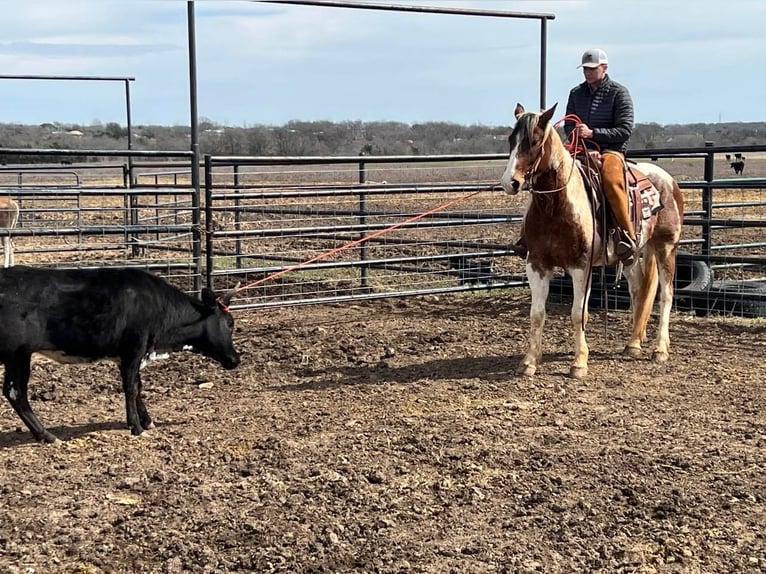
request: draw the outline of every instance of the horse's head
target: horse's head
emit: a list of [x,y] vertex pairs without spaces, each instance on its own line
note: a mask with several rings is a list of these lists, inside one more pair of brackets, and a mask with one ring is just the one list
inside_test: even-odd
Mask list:
[[556,108],[557,104],[542,112],[526,112],[523,106],[517,102],[515,110],[516,123],[508,139],[510,150],[509,160],[506,169],[501,178],[501,185],[508,194],[517,194],[523,185],[539,166],[544,153],[544,147],[548,138],[548,133],[553,130],[550,121]]

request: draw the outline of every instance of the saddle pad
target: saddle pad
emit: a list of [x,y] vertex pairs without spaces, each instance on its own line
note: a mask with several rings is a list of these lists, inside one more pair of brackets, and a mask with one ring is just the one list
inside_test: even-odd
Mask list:
[[663,207],[660,200],[660,193],[647,177],[634,166],[627,165],[628,173],[629,194],[635,206],[640,205],[640,214],[642,219],[647,219],[659,211]]

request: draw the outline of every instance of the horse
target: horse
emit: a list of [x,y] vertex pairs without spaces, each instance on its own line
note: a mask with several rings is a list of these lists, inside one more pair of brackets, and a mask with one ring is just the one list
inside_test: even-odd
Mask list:
[[[587,376],[589,351],[585,336],[592,268],[618,263],[606,232],[599,228],[595,211],[575,159],[566,147],[551,121],[556,105],[542,112],[528,112],[518,103],[515,110],[516,123],[508,139],[510,150],[508,163],[501,179],[502,188],[512,196],[524,188],[532,192],[524,215],[524,230],[527,248],[526,273],[531,290],[530,325],[527,350],[516,373],[529,377],[534,375],[542,358],[542,339],[550,281],[556,268],[562,268],[572,277],[573,297],[571,320],[574,332],[574,359],[569,372],[570,377],[578,379]],[[636,166],[650,181],[659,193],[662,209],[642,221],[637,256],[624,269],[630,292],[632,328],[623,354],[636,359],[642,355],[641,345],[646,341],[646,325],[660,284],[659,326],[652,357],[655,362],[666,362],[669,357],[669,323],[672,304],[676,253],[680,238],[683,216],[683,199],[680,188],[670,174],[653,164],[640,163]]]
[[[0,197],[0,227],[9,230],[16,226],[19,215],[19,206],[15,201],[8,197]],[[12,240],[9,234],[3,236],[4,263],[3,267],[7,268],[14,265],[14,254]]]

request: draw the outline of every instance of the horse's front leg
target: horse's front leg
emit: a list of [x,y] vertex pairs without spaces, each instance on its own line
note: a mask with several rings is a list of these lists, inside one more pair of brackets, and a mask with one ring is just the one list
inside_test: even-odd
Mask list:
[[569,269],[573,285],[573,302],[571,312],[571,316],[574,338],[574,361],[570,369],[570,376],[577,379],[585,377],[588,372],[588,366],[589,350],[584,332],[588,321],[588,303],[590,292],[589,274],[583,269]]
[[550,273],[539,273],[533,269],[528,262],[525,268],[531,291],[530,326],[528,340],[528,350],[517,370],[518,374],[529,377],[534,375],[542,357],[542,333],[546,318],[546,304],[549,291]]

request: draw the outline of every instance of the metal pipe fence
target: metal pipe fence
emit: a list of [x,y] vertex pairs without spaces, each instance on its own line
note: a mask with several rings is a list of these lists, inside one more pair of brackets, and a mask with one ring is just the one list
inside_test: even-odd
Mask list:
[[[201,262],[192,255],[194,242],[200,242],[199,210],[193,207],[196,190],[188,185],[144,188],[130,185],[127,163],[109,162],[116,157],[127,160],[125,151],[71,150],[19,150],[0,149],[0,159],[11,156],[17,161],[27,159],[36,163],[17,163],[0,167],[0,192],[14,198],[21,208],[17,228],[1,231],[13,239],[17,264],[65,267],[127,266],[145,268],[162,275],[189,292],[198,292],[202,283]],[[191,171],[190,152],[134,152],[130,155],[156,161],[167,158],[186,159],[187,170]],[[54,165],[55,157],[87,156],[88,162],[68,165],[65,170]]]
[[[523,265],[510,246],[518,236],[526,198],[489,191],[412,223],[401,223],[414,215],[497,182],[505,166],[505,154],[459,156],[261,157],[205,156],[205,219],[207,283],[214,288],[228,288],[240,283],[263,281],[234,300],[237,309],[500,288],[526,286]],[[685,306],[694,295],[693,305],[702,313],[735,296],[709,292],[713,275],[728,283],[750,282],[755,287],[747,292],[757,299],[766,259],[766,244],[760,238],[766,222],[766,178],[728,178],[719,155],[739,148],[709,148],[640,151],[629,155],[657,162],[678,178],[688,205],[679,263],[678,297]],[[297,269],[296,265],[393,225],[397,229]],[[711,270],[706,285],[692,279],[701,264]],[[265,281],[272,273],[280,276]]]
[[246,292],[234,305],[241,308],[460,291],[481,288],[521,285],[518,273],[478,272],[478,259],[486,256],[499,257],[510,253],[506,237],[501,237],[503,226],[520,222],[520,214],[495,214],[499,194],[491,191],[413,222],[405,222],[423,210],[491,186],[497,179],[498,156],[415,156],[304,158],[247,158],[205,156],[206,253],[209,285],[214,288],[230,287],[239,282],[249,283],[288,269],[345,244],[356,242],[396,224],[396,230],[360,243],[325,260],[313,262]]
[[[158,271],[193,292],[205,284],[218,290],[262,280],[235,299],[233,307],[239,309],[484,290],[525,286],[524,262],[513,254],[526,201],[525,195],[507,196],[496,185],[507,161],[504,154],[417,156],[291,157],[206,156],[199,170],[205,178],[201,197],[190,183],[193,170],[190,152],[133,152],[133,182],[125,179],[125,163],[109,162],[126,152],[85,152],[81,150],[51,150],[50,155],[93,154],[87,163],[55,168],[55,164],[5,165],[0,170],[0,192],[15,197],[22,207],[18,228],[0,231],[13,237],[19,264],[69,266],[135,265]],[[766,312],[764,227],[766,223],[766,147],[706,148],[631,151],[630,156],[657,162],[679,180],[687,206],[681,246],[677,306],[707,312],[713,309],[738,314],[745,298],[749,307]],[[722,155],[742,149],[749,152],[748,177],[732,177]],[[617,307],[628,295],[616,289],[600,297]],[[40,150],[0,150],[0,160],[4,153],[49,154]],[[449,207],[415,219],[419,214],[449,202]],[[325,253],[350,243],[352,247],[325,257]]]

